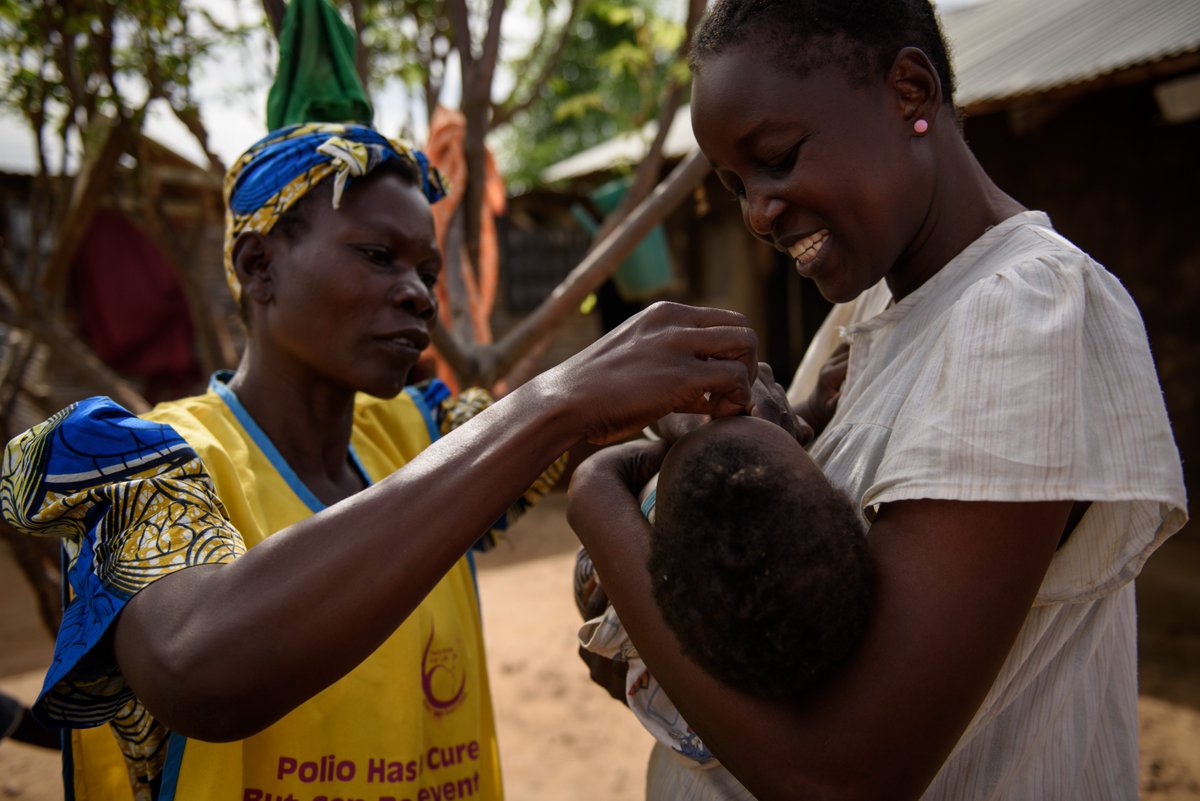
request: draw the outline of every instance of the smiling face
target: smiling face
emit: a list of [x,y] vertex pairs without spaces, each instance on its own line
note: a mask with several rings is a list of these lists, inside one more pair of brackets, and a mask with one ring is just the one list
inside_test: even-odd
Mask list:
[[409,372],[429,342],[429,330],[436,322],[437,302],[433,289],[442,267],[429,203],[413,184],[397,174],[385,171],[359,179],[350,185],[337,211],[330,208],[327,199],[317,197],[306,208],[295,233],[280,230],[268,236],[269,265],[246,286],[256,306],[251,330],[276,366],[317,382],[330,383],[380,397],[392,397],[402,390]]
[[910,105],[902,101],[892,74],[866,85],[831,66],[802,77],[776,65],[767,53],[746,41],[709,56],[694,76],[691,119],[698,143],[724,185],[738,198],[746,225],[756,236],[791,256],[800,275],[813,279],[827,300],[847,302],[894,270],[902,271],[929,211],[932,181],[927,151],[914,144]]

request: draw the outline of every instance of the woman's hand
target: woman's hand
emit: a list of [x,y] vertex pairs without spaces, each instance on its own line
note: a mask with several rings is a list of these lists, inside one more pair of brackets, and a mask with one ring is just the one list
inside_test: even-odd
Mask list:
[[546,389],[584,423],[586,440],[600,444],[620,441],[670,412],[684,412],[718,417],[741,413],[753,406],[752,386],[757,373],[757,337],[742,315],[725,310],[698,308],[670,303],[658,303],[631,318],[591,346],[533,381],[548,382]]
[[[868,632],[853,659],[815,695],[792,704],[758,698],[716,681],[686,658],[656,606],[646,565],[653,531],[638,509],[636,493],[659,466],[668,446],[662,442],[637,441],[602,450],[579,467],[569,489],[568,520],[591,556],[606,592],[643,659],[688,722],[733,773],[759,798],[917,798],[930,781],[983,700],[1027,614],[1067,518],[1069,503],[972,503],[926,500],[890,503],[881,509],[871,531],[872,556],[877,568],[876,605]],[[610,666],[588,663],[598,684],[615,687]]]
[[581,659],[587,666],[591,680],[606,691],[610,697],[626,706],[626,685],[629,662],[610,659],[590,651],[580,645],[578,652]]
[[[401,625],[478,537],[556,458],[586,437],[604,443],[636,431],[664,414],[678,410],[716,415],[738,414],[751,405],[757,340],[741,314],[658,303],[557,368],[520,386],[468,422],[434,442],[397,471],[354,496],[283,529],[228,565],[201,565],[172,573],[139,592],[122,611],[112,639],[117,664],[138,697],[164,725],[195,739],[218,741],[240,740],[263,729],[352,670]],[[420,521],[397,540],[397,521]],[[356,532],[330,548],[331,536],[346,530]]]

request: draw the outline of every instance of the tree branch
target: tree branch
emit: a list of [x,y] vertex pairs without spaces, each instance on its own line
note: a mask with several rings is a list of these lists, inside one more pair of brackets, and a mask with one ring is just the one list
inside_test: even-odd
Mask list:
[[557,70],[565,52],[566,47],[583,4],[583,0],[573,0],[567,21],[561,28],[550,56],[545,60],[539,73],[528,85],[528,90],[524,99],[518,102],[516,98],[518,87],[514,85],[513,91],[503,103],[493,105],[490,128],[494,129],[509,122],[518,114],[533,105],[540,97],[541,90]]
[[276,39],[278,39],[282,31],[283,20],[286,10],[286,5],[284,0],[262,0],[262,5],[267,19]]
[[150,410],[150,405],[141,394],[107,365],[56,316],[10,282],[0,272],[0,287],[10,295],[15,314],[13,319],[4,321],[10,326],[22,328],[34,338],[50,347],[63,363],[80,372],[95,390],[107,394],[134,414],[140,414]]
[[42,289],[49,297],[56,297],[61,290],[70,264],[104,193],[107,189],[121,154],[127,150],[132,140],[132,123],[126,118],[121,118],[107,129],[103,143],[84,166],[76,180],[65,214],[61,217],[56,243],[42,279]]
[[169,103],[175,115],[185,126],[197,141],[207,158],[209,171],[222,176],[225,171],[225,166],[218,155],[211,150],[209,137],[198,108],[190,104],[178,109],[174,103]]
[[364,90],[369,95],[368,87],[369,79],[369,67],[366,48],[363,41],[364,20],[362,6],[362,0],[349,0],[353,20],[356,45],[355,57],[356,61],[356,72]]
[[[466,119],[466,128],[463,145],[466,164],[466,181],[462,201],[463,234],[469,268],[478,278],[484,193],[486,177],[486,158],[485,139],[489,124],[491,86],[498,52],[501,24],[506,5],[504,0],[493,0],[489,15],[489,23],[479,60],[466,60],[461,37],[459,44],[460,58],[463,58],[463,99],[462,110]],[[464,15],[459,6],[465,9],[465,0],[453,0],[456,17]],[[466,39],[468,51],[470,38],[468,34]]]
[[481,86],[486,87],[488,93],[479,99],[490,110],[490,91],[498,58],[499,44],[502,25],[502,19],[506,9],[506,0],[493,0],[489,17],[488,27],[485,37],[480,58],[477,65],[480,71],[479,81]]
[[472,48],[472,43],[469,20],[469,11],[465,0],[446,0],[450,9],[452,40],[453,48],[459,52],[462,76],[465,85],[468,71],[473,65],[475,60]]
[[150,410],[151,406],[140,393],[99,359],[92,350],[59,320],[43,313],[28,322],[29,330],[35,337],[47,344],[62,358],[69,360],[73,367],[81,371],[98,390],[104,392],[134,414],[142,414]]
[[42,622],[52,637],[57,634],[61,620],[61,583],[58,557],[62,545],[55,539],[21,535],[4,521],[0,519],[0,540],[8,543],[17,565],[33,590]]
[[[664,159],[663,146],[685,95],[686,87],[684,81],[672,75],[665,88],[659,111],[655,136],[635,173],[634,180],[617,207],[603,222],[596,236],[600,240],[635,206],[649,193],[658,180]],[[705,8],[705,0],[689,0],[684,39],[676,52],[676,59],[686,59],[693,33]]]
[[3,355],[4,373],[0,380],[0,430],[7,432],[11,431],[11,420],[17,398],[26,382],[26,376],[36,351],[36,344],[30,336],[22,335],[20,331],[10,328],[6,340],[6,347]]

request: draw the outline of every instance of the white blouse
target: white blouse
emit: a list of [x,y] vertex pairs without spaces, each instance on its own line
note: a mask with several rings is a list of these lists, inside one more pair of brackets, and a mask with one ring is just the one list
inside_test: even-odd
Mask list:
[[808,396],[820,366],[841,338],[851,343],[848,373],[834,418],[810,449],[832,482],[858,501],[868,523],[880,505],[904,499],[950,499],[970,501],[1091,501],[1091,507],[1052,561],[1029,615],[989,695],[927,792],[924,799],[1089,799],[1136,799],[1138,791],[1136,640],[1132,581],[1154,549],[1186,522],[1186,500],[1181,468],[1140,314],[1118,279],[1053,230],[1044,213],[1025,211],[990,229],[917,290],[893,305],[883,283],[833,312],[807,354],[788,393],[793,400]]

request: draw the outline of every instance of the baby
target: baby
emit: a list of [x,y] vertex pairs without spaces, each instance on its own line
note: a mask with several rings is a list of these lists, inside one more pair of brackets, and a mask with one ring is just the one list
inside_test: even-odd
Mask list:
[[[870,609],[873,571],[862,523],[853,503],[830,483],[793,436],[771,422],[744,416],[709,421],[678,440],[665,458],[658,476],[643,492],[643,509],[654,528],[649,565],[656,602],[684,652],[714,677],[744,691],[766,697],[793,697],[812,690],[850,656],[864,631]],[[714,760],[642,665],[611,605],[580,630],[582,647],[612,659],[627,661],[626,701],[645,727],[661,741],[700,767]],[[589,586],[586,555],[581,556],[577,582]]]

